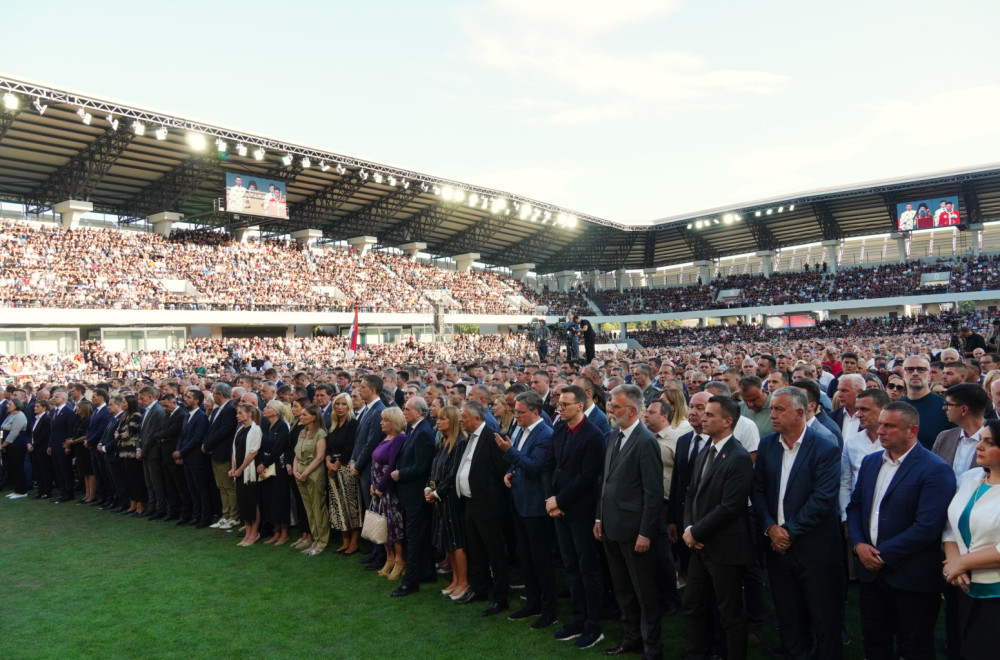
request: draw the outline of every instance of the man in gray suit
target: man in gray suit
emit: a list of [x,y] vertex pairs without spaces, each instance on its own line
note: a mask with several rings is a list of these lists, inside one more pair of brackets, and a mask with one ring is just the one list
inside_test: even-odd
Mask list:
[[[366,374],[358,386],[360,395],[365,402],[365,406],[358,414],[359,422],[354,451],[351,456],[350,469],[352,476],[359,477],[365,510],[370,506],[371,500],[370,490],[371,482],[371,458],[375,448],[385,435],[381,430],[381,415],[385,407],[379,396],[383,386],[383,379],[378,374]],[[372,553],[364,557],[369,567],[374,566],[377,570],[380,557],[384,560],[384,547],[375,543]]]
[[167,506],[166,487],[157,437],[166,415],[158,400],[158,392],[154,387],[146,385],[140,389],[137,396],[139,405],[143,412],[137,457],[142,462],[148,497],[147,509],[150,513],[149,520],[163,520],[167,518]]
[[608,420],[613,429],[608,439],[603,482],[594,529],[594,536],[604,544],[615,594],[622,613],[623,639],[618,646],[605,652],[610,656],[642,650],[644,658],[662,658],[661,622],[659,602],[654,580],[656,569],[655,556],[650,550],[651,539],[656,535],[659,522],[659,512],[664,498],[660,449],[655,437],[639,420],[643,405],[643,392],[635,385],[620,385],[612,390],[608,406]]

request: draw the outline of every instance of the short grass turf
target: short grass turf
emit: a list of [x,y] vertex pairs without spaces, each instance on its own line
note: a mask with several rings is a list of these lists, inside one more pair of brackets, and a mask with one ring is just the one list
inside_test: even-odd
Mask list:
[[[239,548],[235,534],[126,517],[71,503],[53,505],[47,500],[0,498],[0,658],[7,660],[142,658],[350,658],[377,657],[434,659],[595,657],[622,639],[619,621],[605,621],[605,640],[587,652],[551,638],[559,623],[544,631],[531,631],[529,621],[509,622],[505,614],[485,620],[479,616],[487,602],[458,606],[438,594],[447,582],[424,586],[419,593],[405,598],[388,598],[396,584],[362,570],[356,559],[328,553],[308,558],[287,546]],[[663,634],[666,659],[682,655],[683,616],[664,618]],[[845,658],[861,658],[856,592],[852,588],[846,620],[854,642],[845,649]],[[750,658],[772,658],[767,650],[777,644],[777,633],[768,627],[764,644],[751,651]],[[568,620],[569,600],[559,599],[560,623]],[[523,603],[513,590],[512,610]]]

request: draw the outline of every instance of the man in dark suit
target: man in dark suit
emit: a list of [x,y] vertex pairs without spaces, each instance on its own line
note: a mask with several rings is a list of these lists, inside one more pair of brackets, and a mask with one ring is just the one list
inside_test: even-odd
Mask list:
[[820,402],[820,396],[821,390],[819,384],[814,380],[805,378],[794,381],[791,385],[801,390],[806,395],[808,406],[806,412],[806,425],[821,435],[834,441],[843,451],[843,439],[840,428],[828,415],[822,415],[827,419],[825,424],[821,419],[818,413],[823,412]]
[[787,657],[795,660],[809,658],[837,660],[842,656],[841,634],[843,581],[840,517],[838,499],[841,462],[841,452],[835,443],[819,436],[806,426],[805,416],[808,400],[802,391],[794,387],[783,387],[771,395],[770,416],[775,432],[762,438],[756,457],[753,502],[759,530],[771,541],[766,556],[780,638]]
[[543,404],[543,411],[552,419],[556,415],[555,405],[556,401],[553,399],[550,387],[551,381],[550,376],[544,370],[537,370],[530,376],[530,387],[534,391],[542,398]]
[[197,388],[189,388],[184,395],[184,403],[186,412],[175,450],[171,456],[175,465],[183,468],[191,503],[190,523],[200,529],[208,527],[211,523],[212,505],[212,494],[210,488],[211,469],[208,458],[201,450],[204,440],[209,428],[209,420],[201,406],[204,400],[204,393]]
[[917,442],[919,415],[909,403],[893,402],[883,407],[879,420],[879,439],[885,451],[868,455],[863,461],[847,512],[847,520],[852,547],[859,559],[861,621],[865,656],[872,660],[896,658],[935,658],[934,631],[940,604],[941,531],[947,519],[947,510],[956,489],[956,477],[949,465]]
[[177,520],[177,526],[187,525],[191,519],[192,503],[190,494],[182,465],[175,462],[173,455],[176,450],[178,439],[187,417],[187,411],[172,393],[166,393],[160,401],[166,416],[156,436],[157,443],[153,450],[160,452],[160,463],[166,488],[168,508],[168,520]]
[[235,407],[231,401],[232,389],[229,383],[215,383],[213,390],[213,398],[215,406],[209,419],[209,426],[200,450],[204,454],[210,455],[214,480],[219,492],[222,506],[222,513],[220,519],[210,527],[227,530],[239,523],[234,480],[228,474],[232,467],[232,458],[233,442],[237,426]]
[[[117,443],[115,434],[121,421],[125,416],[127,404],[123,396],[109,397],[107,404],[111,418],[110,422],[105,427],[102,437],[97,440],[95,447],[100,456],[111,479],[112,485],[112,502],[114,506],[111,510],[115,512],[127,512],[129,503],[129,495],[126,476],[123,464],[118,455]],[[95,399],[99,396],[95,393]]]
[[[593,522],[596,509],[603,466],[605,437],[584,412],[574,388],[566,388],[560,396],[564,423],[555,428],[551,437],[546,472],[552,474],[549,481],[543,481],[546,498],[545,505],[548,515],[553,518],[561,557],[569,586],[572,605],[572,619],[553,635],[558,640],[568,640],[585,636],[589,638],[599,637],[602,632],[603,575],[597,544],[593,537]],[[550,624],[541,616],[532,626],[539,629]]]
[[436,575],[431,544],[430,524],[431,514],[423,491],[428,481],[435,451],[434,431],[427,418],[428,406],[422,397],[413,397],[401,407],[407,424],[406,437],[397,455],[396,469],[390,474],[395,483],[395,490],[404,512],[407,569],[400,586],[390,594],[396,598],[417,592],[422,581],[436,581]]
[[610,427],[608,423],[606,414],[596,405],[594,396],[596,390],[596,386],[590,378],[582,376],[575,379],[573,384],[580,387],[584,390],[586,397],[584,404],[584,413],[587,417],[601,432],[603,438],[606,438],[610,432]]
[[745,658],[747,651],[747,623],[742,592],[745,571],[754,558],[755,547],[751,535],[747,507],[748,498],[753,488],[753,460],[732,433],[741,412],[738,403],[728,397],[712,396],[704,409],[702,430],[712,438],[708,450],[697,456],[685,503],[683,540],[692,553],[684,598],[685,628],[685,656],[692,659],[708,657],[711,644],[710,626],[713,600],[718,609],[726,641],[727,657],[734,659]]
[[485,421],[485,410],[477,401],[467,401],[461,410],[460,425],[470,436],[459,462],[456,475],[456,490],[464,505],[470,590],[458,603],[486,600],[490,573],[492,570],[494,595],[492,604],[481,614],[485,617],[492,616],[508,609],[508,567],[502,525],[507,506],[507,499],[503,479],[507,466],[503,458],[503,453],[495,441],[496,428],[488,426]]
[[37,491],[33,499],[46,499],[50,497],[53,483],[52,472],[52,459],[47,450],[51,428],[52,417],[50,413],[50,404],[48,400],[37,400],[36,405],[36,418],[31,431],[31,442],[28,448],[31,459],[33,477]]
[[[556,616],[556,597],[554,573],[551,558],[554,532],[553,524],[546,511],[544,482],[550,477],[546,470],[553,429],[541,421],[542,399],[534,392],[525,392],[516,398],[513,414],[517,425],[513,435],[509,438],[496,434],[495,441],[510,467],[504,477],[505,484],[511,489],[513,504],[513,519],[517,542],[517,554],[525,586],[526,605],[509,616],[509,620],[520,620],[532,617],[544,617],[543,621],[555,622]],[[560,413],[564,412],[563,404],[559,403]]]
[[85,440],[86,449],[91,453],[92,465],[96,477],[97,487],[95,502],[103,509],[113,509],[121,504],[116,502],[115,491],[110,472],[102,454],[97,450],[97,445],[105,435],[106,428],[113,421],[113,416],[107,406],[109,395],[106,389],[98,388],[93,391],[92,400],[94,410],[89,421]]
[[137,456],[142,463],[148,498],[148,508],[152,513],[148,519],[156,521],[168,518],[168,508],[165,479],[163,475],[162,460],[159,450],[157,436],[167,415],[158,401],[159,392],[153,387],[147,385],[140,389],[137,396],[142,415]]
[[609,421],[614,429],[609,440],[606,454],[603,483],[594,529],[595,538],[604,543],[614,591],[622,613],[623,639],[619,646],[608,650],[619,654],[637,650],[642,645],[644,657],[658,658],[662,656],[661,626],[659,600],[654,581],[656,569],[655,558],[650,550],[651,540],[656,535],[663,498],[662,463],[659,446],[653,434],[640,423],[639,415],[643,405],[643,391],[634,385],[621,385],[612,390],[608,405]]
[[[359,422],[355,444],[350,463],[351,475],[359,478],[365,511],[369,508],[371,501],[370,487],[371,483],[371,456],[384,434],[381,430],[381,414],[385,407],[379,396],[383,387],[382,378],[376,374],[365,374],[358,386],[358,391],[365,405],[358,414]],[[384,547],[374,543],[371,553],[361,558],[367,569],[378,570],[384,562]]]
[[66,451],[63,445],[70,437],[75,426],[76,418],[73,407],[68,401],[68,391],[62,388],[53,391],[52,396],[51,427],[48,446],[46,452],[51,458],[53,475],[60,492],[58,497],[51,499],[53,505],[73,500],[74,477],[71,457]]
[[334,391],[332,385],[325,383],[316,386],[315,393],[313,398],[314,402],[319,408],[324,420],[324,428],[329,430],[332,420],[332,400]]
[[688,420],[694,429],[678,438],[667,506],[667,534],[672,543],[678,544],[679,574],[686,579],[689,563],[690,551],[685,543],[679,543],[684,527],[684,513],[687,494],[693,474],[693,468],[698,454],[710,443],[710,439],[703,431],[702,421],[704,411],[712,395],[707,392],[698,392],[692,396],[689,405]]

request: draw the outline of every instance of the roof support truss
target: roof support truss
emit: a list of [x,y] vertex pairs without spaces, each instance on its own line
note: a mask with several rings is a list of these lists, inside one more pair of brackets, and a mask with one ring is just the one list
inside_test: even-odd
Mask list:
[[824,240],[839,240],[843,238],[843,232],[839,225],[834,218],[827,205],[823,202],[815,202],[811,205],[822,232]]

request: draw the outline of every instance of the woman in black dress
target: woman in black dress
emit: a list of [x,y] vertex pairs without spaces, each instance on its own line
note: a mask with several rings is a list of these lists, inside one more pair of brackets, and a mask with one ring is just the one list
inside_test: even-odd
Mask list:
[[136,457],[136,451],[139,441],[141,426],[142,415],[139,411],[136,396],[132,394],[128,394],[123,397],[125,414],[114,433],[114,446],[120,460],[123,464],[131,508],[135,517],[145,517],[146,513],[145,509],[147,494],[143,472],[142,464]]
[[[284,545],[288,540],[288,528],[290,520],[290,481],[283,462],[289,439],[290,428],[288,422],[291,417],[291,412],[287,405],[276,399],[272,399],[265,407],[263,415],[267,422],[267,431],[263,432],[260,452],[256,460],[261,492],[261,518],[273,524],[275,532],[264,544]],[[273,472],[273,476],[265,477],[269,471]]]
[[461,502],[455,490],[456,473],[466,441],[459,424],[460,412],[455,406],[446,406],[438,412],[437,454],[433,460],[425,498],[432,506],[432,537],[435,548],[446,555],[447,560],[452,569],[452,582],[442,591],[443,595],[459,600],[469,588],[465,548],[465,533]]
[[327,437],[326,464],[329,484],[328,495],[331,529],[340,532],[342,536],[342,545],[335,551],[339,554],[352,555],[357,551],[360,533],[362,504],[359,479],[351,474],[346,467],[354,450],[358,424],[355,418],[351,398],[347,393],[340,393],[333,400],[331,430]]
[[259,538],[260,506],[260,492],[255,463],[255,459],[261,447],[262,432],[254,417],[259,418],[259,409],[252,405],[242,403],[235,407],[238,426],[234,439],[232,459],[232,468],[228,474],[235,480],[236,492],[239,514],[246,527],[245,536],[238,546],[247,547],[254,544]]
[[90,450],[86,445],[86,434],[94,408],[91,402],[85,399],[78,402],[74,410],[76,421],[74,428],[64,445],[72,451],[76,467],[85,486],[85,497],[77,503],[84,504],[94,501],[96,493],[96,478],[94,472]]

